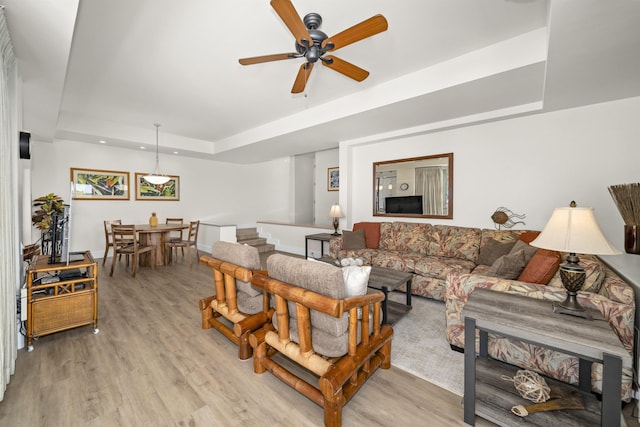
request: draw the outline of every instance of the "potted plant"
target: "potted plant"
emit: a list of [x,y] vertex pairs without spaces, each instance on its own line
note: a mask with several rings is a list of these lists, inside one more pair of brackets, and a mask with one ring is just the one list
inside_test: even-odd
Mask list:
[[34,199],[33,205],[36,209],[32,215],[32,223],[45,234],[50,230],[52,223],[52,219],[54,215],[58,215],[64,213],[64,202],[62,198],[53,193],[48,194]]
[[[48,194],[34,199],[33,204],[35,210],[32,215],[32,223],[41,231],[42,237],[42,254],[55,253],[59,248],[53,247],[52,240],[53,242],[52,229],[54,216],[63,214],[64,210],[64,202],[62,198],[53,193]],[[61,237],[56,232],[56,238]]]

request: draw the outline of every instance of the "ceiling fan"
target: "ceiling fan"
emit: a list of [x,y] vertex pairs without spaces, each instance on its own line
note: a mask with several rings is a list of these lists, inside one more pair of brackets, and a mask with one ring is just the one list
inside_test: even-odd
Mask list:
[[318,29],[323,21],[318,13],[309,13],[302,20],[290,0],[271,0],[270,4],[294,36],[296,40],[295,44],[296,52],[260,56],[240,59],[239,63],[243,65],[249,65],[267,62],[304,57],[307,61],[301,65],[292,88],[292,93],[299,93],[303,92],[314,65],[319,60],[326,66],[338,72],[359,82],[367,78],[370,72],[328,53],[379,33],[387,30],[388,26],[387,20],[382,15],[378,14],[351,27],[331,37]]

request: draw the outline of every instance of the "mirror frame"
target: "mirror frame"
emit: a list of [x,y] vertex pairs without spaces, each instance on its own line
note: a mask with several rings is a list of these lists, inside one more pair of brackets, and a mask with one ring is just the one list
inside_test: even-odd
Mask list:
[[[390,217],[428,218],[447,219],[453,219],[453,152],[433,155],[401,159],[378,162],[373,162],[373,204],[373,216]],[[380,213],[376,211],[376,194],[377,182],[376,177],[377,167],[381,165],[386,165],[394,163],[414,162],[424,160],[433,159],[436,158],[446,158],[448,161],[448,195],[446,203],[448,208],[447,215],[406,214],[398,213]]]

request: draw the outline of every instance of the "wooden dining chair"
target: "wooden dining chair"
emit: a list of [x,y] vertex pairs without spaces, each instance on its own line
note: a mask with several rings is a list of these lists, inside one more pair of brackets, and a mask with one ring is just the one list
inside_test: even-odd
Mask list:
[[135,225],[124,225],[112,224],[113,243],[112,247],[114,252],[110,274],[112,277],[114,270],[116,255],[132,256],[132,277],[136,277],[137,267],[139,263],[139,258],[141,254],[148,254],[145,256],[152,256],[153,258],[151,265],[155,267],[155,247],[151,245],[141,245],[138,241]]
[[109,249],[111,249],[113,245],[111,224],[115,224],[119,225],[122,223],[120,219],[116,220],[105,220],[104,223],[105,240],[106,244],[102,264],[104,266],[108,255]]
[[[173,248],[182,248],[184,251],[185,247],[189,252],[191,247],[193,247],[195,252],[195,258],[197,264],[198,260],[197,238],[199,227],[199,220],[195,221],[190,221],[189,226],[187,239],[178,241],[171,241],[165,242],[165,253],[167,257],[173,258]],[[191,266],[192,262],[191,257],[189,257],[189,263]],[[170,259],[165,259],[165,262],[168,263]]]
[[[167,241],[172,242],[179,241],[183,241],[183,230],[177,230],[169,232],[169,236]],[[168,225],[184,225],[184,219],[175,217],[169,217],[164,221]],[[181,248],[183,257],[184,257],[184,248]]]

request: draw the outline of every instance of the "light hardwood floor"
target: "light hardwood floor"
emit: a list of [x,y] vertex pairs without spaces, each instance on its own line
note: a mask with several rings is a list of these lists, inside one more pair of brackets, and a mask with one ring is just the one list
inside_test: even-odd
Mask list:
[[[34,342],[34,351],[19,350],[16,371],[0,404],[0,426],[259,426],[322,426],[322,409],[269,374],[257,375],[253,373],[251,361],[238,361],[236,347],[214,329],[202,330],[198,299],[214,294],[211,271],[200,265],[189,266],[187,261],[181,259],[172,266],[140,269],[135,280],[124,267],[124,262],[117,266],[113,277],[108,277],[108,269],[99,266],[99,334],[93,335],[89,326],[45,336]],[[390,370],[379,370],[343,409],[343,426],[463,426],[463,414],[460,397],[392,366]],[[479,418],[476,425],[491,425]]]

